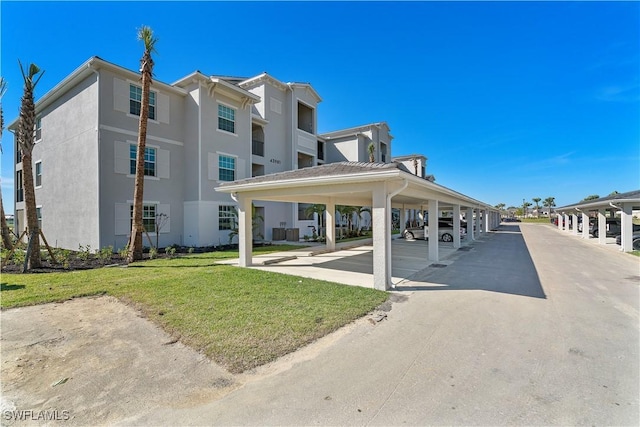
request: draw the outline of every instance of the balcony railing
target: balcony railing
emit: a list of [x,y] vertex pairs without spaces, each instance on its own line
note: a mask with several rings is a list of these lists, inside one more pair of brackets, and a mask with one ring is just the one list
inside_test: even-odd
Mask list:
[[262,141],[256,140],[252,140],[252,154],[255,155],[259,156],[264,157],[264,142]]

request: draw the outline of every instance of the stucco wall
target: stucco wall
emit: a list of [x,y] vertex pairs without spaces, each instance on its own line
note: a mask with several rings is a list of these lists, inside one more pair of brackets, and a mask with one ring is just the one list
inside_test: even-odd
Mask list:
[[89,245],[94,249],[99,247],[98,165],[97,134],[97,92],[96,75],[91,75],[44,110],[38,115],[42,117],[42,138],[33,149],[34,173],[36,162],[42,160],[42,186],[36,189],[36,205],[42,208],[42,229],[49,243],[54,246],[77,250],[79,244]]

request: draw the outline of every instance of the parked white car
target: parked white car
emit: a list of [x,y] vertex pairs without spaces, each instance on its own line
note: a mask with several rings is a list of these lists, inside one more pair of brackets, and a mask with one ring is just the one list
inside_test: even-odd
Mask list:
[[[414,227],[405,229],[402,234],[403,237],[408,240],[421,239],[428,239],[429,235],[428,226],[421,227]],[[438,232],[439,240],[446,242],[453,242],[453,227],[451,222],[439,220],[438,223]],[[466,230],[462,225],[460,228],[460,237],[463,238],[466,236]]]

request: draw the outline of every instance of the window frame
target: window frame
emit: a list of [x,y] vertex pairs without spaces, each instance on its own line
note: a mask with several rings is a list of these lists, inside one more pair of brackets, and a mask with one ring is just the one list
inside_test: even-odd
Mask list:
[[[145,156],[144,177],[158,177],[158,148],[154,146],[145,146]],[[137,145],[135,144],[129,143],[129,169],[130,175],[135,175],[136,171],[137,151]],[[152,170],[153,174],[147,172]],[[152,164],[153,168],[150,168]]]
[[42,116],[37,116],[36,119],[34,127],[35,127],[34,132],[34,141],[35,143],[39,142],[42,138]]
[[[152,234],[156,234],[156,218],[158,214],[158,204],[154,203],[143,203],[143,227],[147,233]],[[130,204],[130,229],[132,229],[133,219],[133,204]],[[153,210],[153,216],[151,217],[148,215],[145,216],[145,214],[151,211],[151,207]]]
[[[129,83],[129,114],[139,117],[141,113],[142,103],[142,87],[133,83]],[[153,121],[157,121],[157,96],[156,91],[150,90],[149,97],[149,115],[148,119]],[[138,99],[138,90],[140,99]],[[135,93],[131,90],[134,89]]]
[[35,181],[35,188],[39,188],[42,187],[42,160],[35,162],[34,170],[35,176],[34,183]]
[[219,205],[218,210],[218,231],[229,231],[233,230],[236,226],[236,218],[235,209],[236,209],[234,205]]
[[[235,181],[237,176],[237,157],[222,154],[218,154],[218,181],[228,182]],[[233,162],[233,170],[227,167],[223,167],[223,160],[228,159]],[[223,177],[223,173],[228,173],[230,170],[232,173],[232,179],[230,179],[226,176]]]
[[36,215],[38,223],[38,228],[41,229],[42,229],[42,206],[37,206],[36,209]]
[[[223,132],[231,134],[236,135],[235,128],[236,119],[235,118],[236,109],[228,105],[222,103],[218,103],[218,113],[217,115],[218,119],[217,130]],[[223,116],[225,112],[230,114],[231,118]],[[223,124],[226,125],[228,126],[223,126]]]
[[23,170],[21,169],[16,171],[16,176],[15,189],[16,193],[15,198],[16,203],[19,203],[24,202],[24,187],[23,174]]

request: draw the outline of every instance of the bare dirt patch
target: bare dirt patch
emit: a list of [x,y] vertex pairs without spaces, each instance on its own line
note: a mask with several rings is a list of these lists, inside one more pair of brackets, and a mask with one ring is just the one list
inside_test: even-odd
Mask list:
[[[132,308],[111,297],[77,299],[65,302],[4,310],[0,313],[2,328],[1,344],[2,410],[2,425],[23,425],[44,424],[44,420],[33,417],[55,416],[66,425],[105,425],[124,420],[156,407],[183,408],[203,403],[224,395],[240,385],[232,375],[202,355],[184,346],[140,315]],[[26,411],[27,421],[19,421],[20,411]]]

